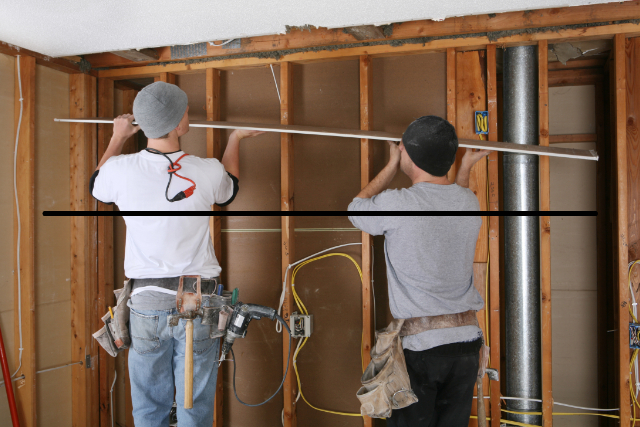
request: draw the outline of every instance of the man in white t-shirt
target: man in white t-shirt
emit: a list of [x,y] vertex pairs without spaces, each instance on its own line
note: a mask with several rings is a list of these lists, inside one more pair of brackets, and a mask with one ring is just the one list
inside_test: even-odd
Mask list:
[[[125,114],[115,119],[113,137],[90,182],[91,194],[103,203],[115,203],[121,211],[203,211],[203,216],[124,216],[127,227],[124,265],[126,277],[133,280],[131,298],[128,304],[131,309],[130,325],[131,347],[128,357],[135,427],[150,427],[167,426],[175,396],[180,427],[211,426],[213,421],[213,400],[215,393],[219,340],[210,338],[211,326],[201,324],[201,318],[194,319],[194,364],[193,409],[184,409],[185,320],[174,327],[168,326],[167,317],[176,313],[176,291],[180,276],[197,275],[202,277],[202,306],[208,306],[208,296],[217,291],[221,269],[214,253],[209,227],[209,214],[213,204],[224,206],[230,204],[238,193],[239,163],[239,141],[263,132],[236,130],[231,134],[221,162],[216,159],[203,159],[180,151],[179,137],[187,133],[189,128],[187,95],[177,86],[158,81],[141,90],[134,101],[133,115]],[[147,149],[131,155],[121,155],[124,142],[141,128],[149,140]],[[185,288],[192,286],[193,279],[185,279]],[[139,126],[133,126],[134,115]]]

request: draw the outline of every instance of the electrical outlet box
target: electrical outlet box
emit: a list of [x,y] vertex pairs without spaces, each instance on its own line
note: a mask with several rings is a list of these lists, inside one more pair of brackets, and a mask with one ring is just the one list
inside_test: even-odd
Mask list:
[[629,345],[631,349],[640,349],[640,324],[634,323],[630,323],[629,326]]
[[295,312],[290,315],[290,326],[292,338],[297,338],[310,337],[313,330],[313,315],[306,315]]
[[475,134],[488,134],[488,111],[475,111],[474,117],[475,127]]

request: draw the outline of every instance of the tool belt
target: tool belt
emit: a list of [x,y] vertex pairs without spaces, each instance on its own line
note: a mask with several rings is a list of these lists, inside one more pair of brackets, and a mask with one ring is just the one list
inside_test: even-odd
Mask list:
[[387,328],[375,332],[375,344],[371,351],[371,360],[361,378],[362,387],[355,393],[361,404],[361,415],[376,418],[387,418],[391,416],[392,410],[404,408],[418,401],[417,397],[412,390],[404,356],[402,342],[402,336],[413,335],[430,330],[473,325],[479,326],[475,312],[471,310],[463,313],[405,319],[396,319],[389,324]]
[[[129,326],[130,309],[127,304],[133,290],[148,286],[155,286],[176,291],[179,306],[184,299],[186,306],[193,317],[202,317],[202,324],[211,326],[210,338],[217,338],[224,335],[232,312],[231,308],[232,292],[223,291],[221,296],[216,294],[219,278],[206,279],[202,280],[197,276],[183,276],[181,277],[145,279],[131,279],[124,282],[124,287],[114,291],[116,303],[112,310],[113,318],[110,311],[101,318],[105,325],[98,331],[92,335],[109,355],[114,357],[131,345]],[[184,313],[168,316],[168,326],[177,326],[180,318],[185,317]],[[209,297],[209,307],[200,306],[202,292]],[[195,307],[191,301],[197,301]],[[196,286],[200,281],[200,287]]]

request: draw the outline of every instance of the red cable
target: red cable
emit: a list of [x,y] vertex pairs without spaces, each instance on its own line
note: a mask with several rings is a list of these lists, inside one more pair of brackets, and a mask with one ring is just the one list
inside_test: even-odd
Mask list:
[[182,156],[178,158],[175,162],[173,162],[174,167],[173,169],[169,168],[169,173],[173,173],[178,177],[188,181],[192,183],[193,185],[184,191],[185,197],[186,198],[190,197],[196,189],[196,185],[194,181],[188,178],[182,176],[176,173],[177,171],[181,169],[182,166],[178,163],[182,158],[188,155],[189,154],[183,154]]
[[2,368],[2,372],[4,380],[9,404],[13,427],[20,427],[17,408],[13,391],[11,377],[8,365],[6,353],[1,330],[0,328],[0,363]]

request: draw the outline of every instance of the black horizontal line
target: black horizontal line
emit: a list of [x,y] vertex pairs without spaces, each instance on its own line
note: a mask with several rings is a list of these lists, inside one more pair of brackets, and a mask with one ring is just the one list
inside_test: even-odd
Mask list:
[[106,217],[129,216],[254,216],[291,216],[295,217],[318,216],[493,216],[508,216],[531,217],[548,216],[552,217],[567,216],[597,216],[597,211],[568,211],[563,211],[374,211],[296,211],[289,212],[285,211],[173,211],[43,211],[43,216],[58,217]]

